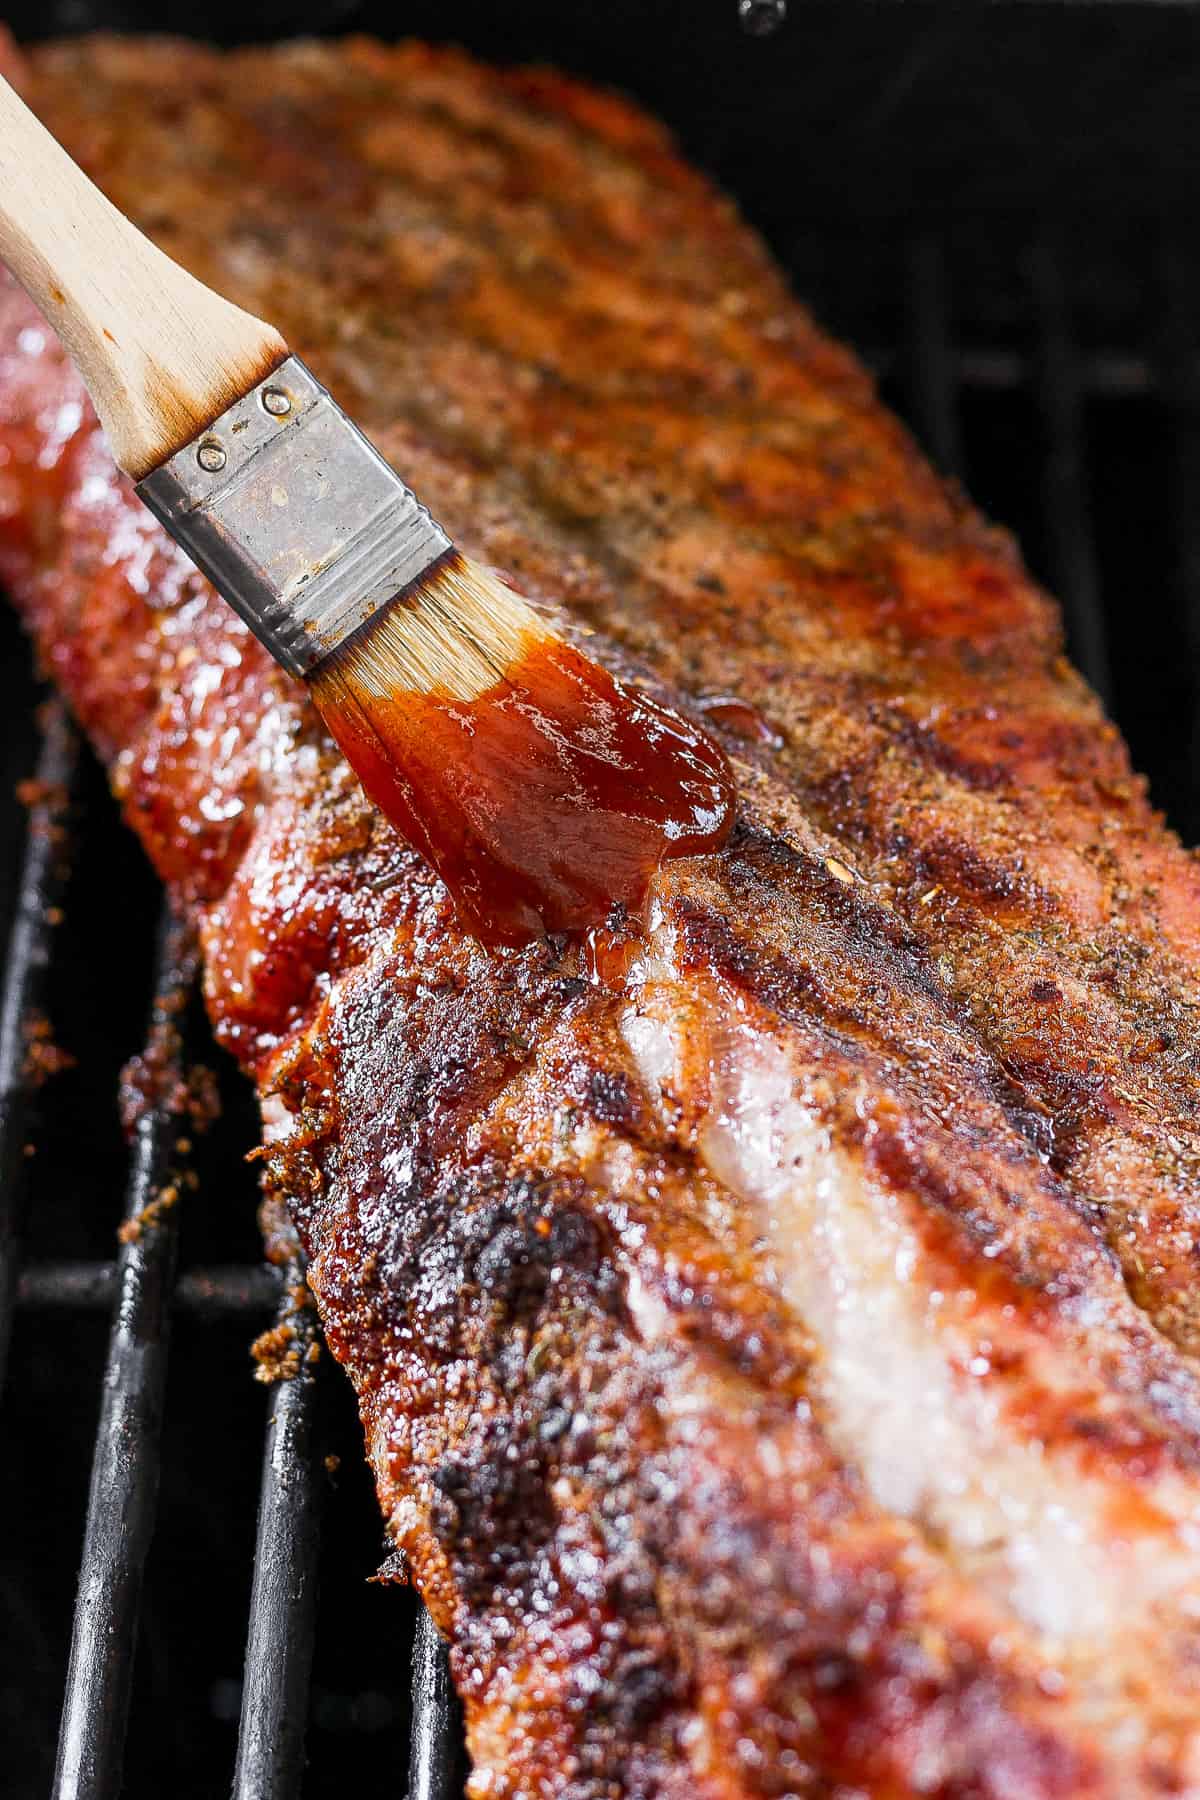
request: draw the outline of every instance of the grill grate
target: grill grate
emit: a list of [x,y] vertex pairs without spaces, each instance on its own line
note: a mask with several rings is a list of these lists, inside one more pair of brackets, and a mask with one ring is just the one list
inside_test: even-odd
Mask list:
[[[1193,599],[1200,590],[1200,522],[1185,500],[1200,488],[1200,369],[1191,332],[1190,265],[1175,254],[1161,258],[1159,328],[1112,347],[1085,342],[1076,325],[1071,260],[1053,237],[1039,237],[1025,261],[1025,307],[1010,332],[964,331],[950,239],[923,230],[896,253],[893,285],[903,304],[888,326],[840,315],[835,295],[850,288],[844,267],[822,306],[820,285],[803,266],[796,279],[835,328],[858,340],[933,457],[1021,535],[1037,570],[1062,595],[1073,657],[1110,701],[1186,830],[1196,830],[1195,695],[1182,651],[1196,652]],[[242,1342],[271,1315],[298,1328],[303,1353],[315,1335],[309,1314],[293,1314],[294,1267],[279,1274],[246,1261],[191,1261],[181,1254],[181,1224],[204,1196],[146,1215],[145,1208],[184,1161],[183,1121],[160,1100],[144,1107],[134,1133],[125,1204],[126,1233],[115,1254],[38,1259],[19,1272],[19,1212],[29,1164],[24,1152],[37,1106],[53,1117],[55,1082],[38,1092],[28,1045],[50,1003],[58,918],[78,844],[67,795],[77,777],[73,737],[59,710],[49,709],[13,912],[0,1029],[0,1370],[13,1318],[111,1319],[54,1792],[97,1800],[118,1791],[127,1714],[131,1753],[141,1730],[134,1650],[143,1567],[151,1548],[160,1466],[169,1467],[168,1324],[196,1323]],[[345,1403],[342,1386],[302,1355],[299,1375],[272,1389],[262,1464],[243,1684],[214,1711],[239,1720],[234,1791],[239,1800],[279,1800],[328,1790],[305,1765],[307,1732],[341,1718],[329,1695],[310,1706],[310,1666],[325,1640],[316,1594],[331,1496],[323,1465],[329,1410]],[[412,1622],[408,1779],[411,1800],[449,1800],[462,1789],[461,1738],[442,1649],[424,1614]],[[159,929],[150,1029],[159,1039],[187,1013],[188,948],[169,921]],[[176,1793],[213,1791],[176,1764],[166,1773]],[[1141,615],[1147,582],[1170,595],[1153,624]],[[112,842],[112,819],[91,805],[87,829]],[[136,1793],[162,1787],[139,1762]],[[173,1052],[180,1070],[193,1052],[186,1035]],[[1164,683],[1175,700],[1170,725],[1162,720]],[[94,1383],[100,1366],[88,1362],[79,1379]],[[1180,770],[1178,748],[1186,740],[1192,759]],[[197,1431],[211,1440],[212,1420],[196,1420]],[[18,1367],[10,1391],[28,1378]]]
[[[54,1784],[56,1795],[104,1794],[118,1789],[131,1685],[142,1570],[152,1534],[157,1500],[162,1409],[165,1389],[170,1292],[178,1246],[178,1207],[168,1202],[173,1169],[182,1147],[184,1121],[179,1111],[160,1100],[144,1107],[135,1127],[121,1246],[114,1274],[112,1317],[87,1511],[86,1524]],[[152,1040],[161,1039],[187,997],[187,960],[181,934],[167,921],[156,961]],[[162,1071],[164,1083],[180,1073],[174,1057]]]
[[19,1197],[30,1102],[35,1073],[30,1063],[34,1024],[45,1017],[46,976],[64,885],[67,847],[64,841],[64,815],[77,757],[74,737],[60,705],[54,703],[46,714],[42,749],[36,771],[26,847],[20,870],[0,1011],[0,1383],[6,1369],[20,1261]]
[[[96,1800],[119,1792],[133,1677],[143,1568],[154,1532],[171,1313],[177,1311],[244,1324],[270,1314],[289,1331],[300,1363],[296,1374],[274,1386],[264,1445],[252,1588],[233,1791],[236,1800],[279,1800],[301,1793],[315,1616],[322,1487],[318,1410],[322,1383],[314,1315],[293,1298],[304,1273],[298,1261],[279,1271],[241,1266],[193,1268],[175,1282],[182,1194],[187,1187],[188,1115],[177,1099],[187,1075],[187,1043],[178,1026],[187,1011],[196,963],[185,931],[167,915],[159,930],[145,1068],[151,1072],[133,1129],[126,1199],[116,1261],[41,1263],[19,1271],[22,1170],[48,1037],[44,1032],[47,978],[72,849],[70,796],[78,758],[74,733],[58,704],[51,704],[30,796],[28,834],[4,974],[0,1067],[0,1346],[7,1346],[13,1310],[105,1310],[111,1318],[52,1791],[56,1800]],[[461,1733],[443,1645],[424,1614],[412,1640],[410,1793],[424,1800],[452,1800],[462,1789]]]

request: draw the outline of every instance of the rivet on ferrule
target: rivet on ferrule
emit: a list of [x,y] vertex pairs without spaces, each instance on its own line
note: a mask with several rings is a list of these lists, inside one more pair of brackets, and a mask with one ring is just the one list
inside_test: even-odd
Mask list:
[[268,413],[276,417],[286,416],[291,411],[291,401],[289,396],[282,390],[276,387],[265,387],[261,393],[261,404]]
[[213,439],[208,439],[201,442],[197,450],[197,460],[201,468],[210,473],[216,473],[223,469],[227,460],[225,450],[219,442]]

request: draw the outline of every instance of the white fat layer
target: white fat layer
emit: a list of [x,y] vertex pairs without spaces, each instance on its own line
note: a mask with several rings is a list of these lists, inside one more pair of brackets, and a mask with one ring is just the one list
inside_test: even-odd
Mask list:
[[[859,1468],[879,1505],[919,1524],[995,1599],[1044,1636],[1048,1651],[1074,1650],[1087,1662],[1169,1609],[1182,1626],[1195,1620],[1200,1599],[1200,1562],[1185,1536],[1168,1529],[1116,1532],[1106,1518],[1114,1491],[1013,1426],[1002,1414],[1003,1391],[983,1359],[974,1370],[967,1332],[954,1327],[943,1296],[930,1291],[922,1250],[901,1198],[870,1178],[857,1158],[839,1148],[799,1091],[783,1047],[734,1018],[706,1066],[711,1092],[698,1146],[713,1175],[753,1206],[785,1296],[820,1345],[819,1377],[835,1447]],[[625,1016],[624,1036],[651,1093],[682,1078],[689,1047],[661,1014],[651,1019],[633,1006]]]

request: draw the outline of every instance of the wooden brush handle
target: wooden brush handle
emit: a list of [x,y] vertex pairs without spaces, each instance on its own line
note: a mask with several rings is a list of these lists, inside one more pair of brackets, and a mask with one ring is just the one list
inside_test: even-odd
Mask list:
[[87,386],[118,464],[137,481],[186,444],[287,356],[287,345],[275,329],[211,292],[152,244],[100,193],[0,76],[0,256],[59,334]]

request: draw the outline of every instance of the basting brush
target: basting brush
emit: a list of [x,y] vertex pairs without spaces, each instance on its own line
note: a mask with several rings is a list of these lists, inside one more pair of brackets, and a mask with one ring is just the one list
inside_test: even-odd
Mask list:
[[575,930],[600,922],[615,904],[634,909],[661,859],[717,848],[730,828],[733,784],[724,754],[702,731],[586,658],[496,574],[466,558],[275,329],[206,288],[153,245],[96,188],[0,77],[0,255],[59,334],[89,391],[115,459],[145,503],[286,671],[307,681],[320,712],[372,799],[442,876],[471,929],[492,942],[520,942],[541,930]]

